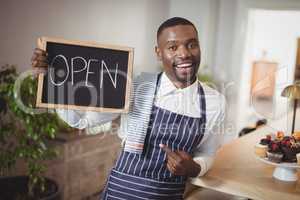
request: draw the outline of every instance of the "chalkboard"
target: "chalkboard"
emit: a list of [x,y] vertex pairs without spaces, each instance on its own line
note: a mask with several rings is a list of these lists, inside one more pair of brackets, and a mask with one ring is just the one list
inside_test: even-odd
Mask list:
[[58,108],[84,110],[116,113],[126,113],[129,109],[129,98],[131,85],[133,58],[133,48],[109,45],[104,45],[92,42],[73,41],[53,38],[43,37],[38,39],[38,47],[48,52],[48,61],[49,65],[46,73],[40,74],[38,80],[37,107],[50,108]]

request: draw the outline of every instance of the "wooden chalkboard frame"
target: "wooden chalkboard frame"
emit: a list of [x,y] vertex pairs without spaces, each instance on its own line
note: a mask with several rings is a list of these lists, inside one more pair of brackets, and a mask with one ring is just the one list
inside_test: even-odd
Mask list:
[[44,74],[42,73],[38,75],[38,84],[36,104],[37,107],[46,108],[71,109],[85,111],[92,111],[110,113],[128,113],[129,111],[130,98],[132,81],[133,67],[133,63],[134,49],[130,47],[119,46],[113,45],[102,44],[94,42],[79,41],[73,40],[69,40],[57,38],[49,37],[41,37],[37,39],[37,47],[43,50],[46,50],[47,42],[57,43],[62,44],[76,45],[86,47],[92,47],[108,49],[115,50],[128,51],[128,60],[127,81],[126,86],[125,103],[124,108],[120,109],[114,108],[99,107],[85,106],[70,105],[64,104],[60,104],[42,103],[42,91],[44,79]]

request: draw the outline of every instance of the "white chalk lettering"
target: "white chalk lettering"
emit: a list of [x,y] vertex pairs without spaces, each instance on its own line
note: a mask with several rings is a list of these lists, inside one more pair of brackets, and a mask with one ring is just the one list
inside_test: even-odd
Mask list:
[[[104,66],[109,76],[112,83],[115,89],[117,86],[117,81],[118,67],[118,63],[116,63],[116,69],[114,70],[109,70],[107,67],[106,63],[102,60],[101,63],[101,73],[100,88],[104,87],[103,86],[103,82]],[[111,76],[111,72],[114,72],[115,73],[114,80],[113,79],[112,74]]]
[[[69,67],[66,57],[63,55],[59,55],[55,56],[52,60],[52,61],[50,65],[50,80],[52,83],[53,84],[57,86],[59,86],[63,84],[64,84],[64,83],[67,79],[69,75]],[[62,58],[65,64],[64,67],[66,67],[67,74],[66,74],[65,78],[62,82],[58,83],[56,83],[53,79],[52,74],[53,74],[55,70],[54,71],[53,65],[57,59],[60,59],[58,58]]]
[[[71,58],[71,72],[72,70],[71,76],[71,80],[73,86],[74,83],[74,73],[78,73],[83,71],[87,69],[87,61],[83,58],[79,56]],[[77,59],[82,60],[84,63],[84,67],[82,69],[78,70],[75,71],[74,68],[74,61]]]
[[[71,82],[70,80],[71,85],[73,85],[79,81],[83,81],[85,87],[95,87],[95,85],[91,84],[90,80],[93,80],[91,74],[96,74],[96,70],[95,72],[92,67],[96,65],[100,67],[99,73],[97,70],[97,75],[99,75],[99,82],[100,88],[103,88],[104,80],[104,76],[108,76],[110,81],[114,88],[117,88],[118,76],[118,69],[119,65],[117,62],[114,67],[115,68],[111,68],[114,66],[108,66],[106,62],[104,60],[90,59],[87,60],[82,57],[78,56],[74,57],[71,58],[70,66],[69,66],[67,58],[63,55],[58,55],[56,56],[55,56],[51,63],[51,66],[53,66],[57,61],[58,63],[58,59],[62,59],[64,63],[63,67],[67,69],[62,70],[60,71],[65,72],[67,73],[54,74],[55,71],[53,67],[51,67],[50,66],[50,79],[52,83],[56,86],[58,86],[63,85],[68,79],[70,75],[71,77]],[[63,77],[64,75],[64,80],[59,82],[55,82],[53,77],[55,77],[55,75],[59,77]],[[79,80],[74,77],[77,73],[80,78],[81,76],[83,80]],[[95,63],[94,65],[92,64]]]
[[94,72],[91,72],[89,71],[90,67],[90,63],[92,62],[96,62],[99,60],[95,59],[89,59],[87,67],[87,71],[86,76],[85,85],[88,87],[94,87],[92,85],[88,85],[88,75],[90,74],[94,74]]

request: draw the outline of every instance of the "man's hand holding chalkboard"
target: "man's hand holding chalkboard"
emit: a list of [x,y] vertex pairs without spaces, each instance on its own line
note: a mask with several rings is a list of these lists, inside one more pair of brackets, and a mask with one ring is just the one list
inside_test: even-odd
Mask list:
[[48,61],[47,56],[48,56],[47,52],[38,48],[35,48],[31,59],[31,64],[33,68],[38,69],[42,72],[43,72],[46,70],[44,69],[48,67]]

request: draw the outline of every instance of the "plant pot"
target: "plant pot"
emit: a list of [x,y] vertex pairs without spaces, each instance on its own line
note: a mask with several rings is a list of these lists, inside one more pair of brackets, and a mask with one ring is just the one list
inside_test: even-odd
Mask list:
[[28,180],[29,180],[27,176],[17,176],[13,177],[6,177],[0,178],[0,199],[3,200],[61,200],[60,194],[58,186],[53,180],[46,178],[45,179],[45,192],[37,194],[30,198],[28,195]]

